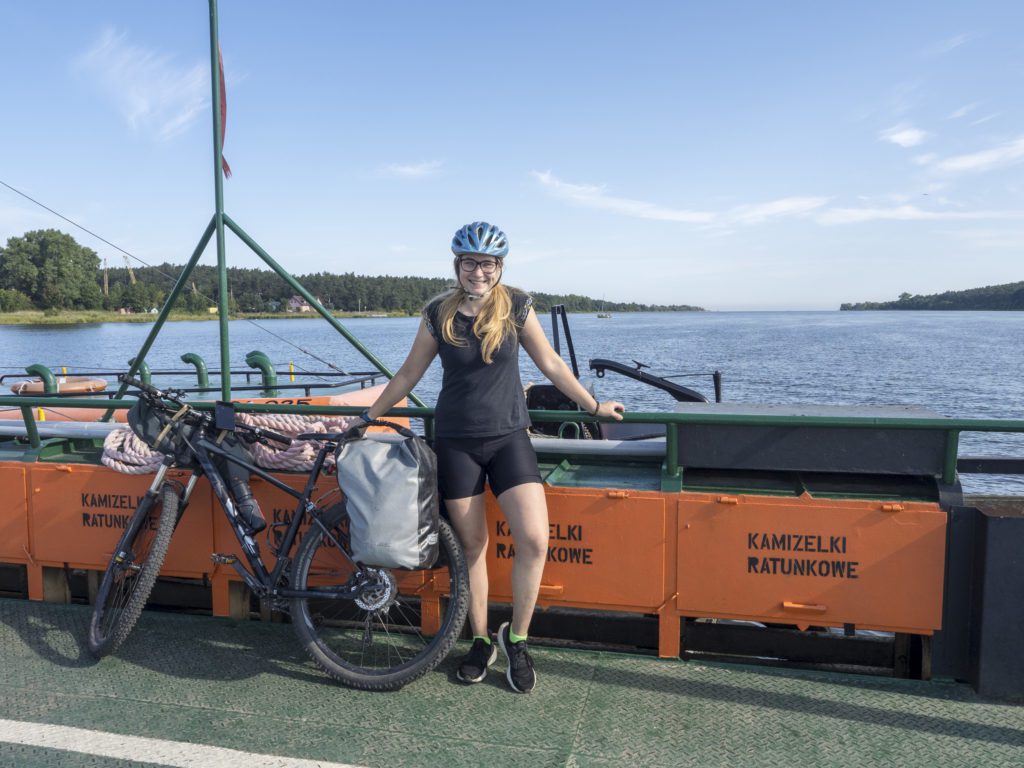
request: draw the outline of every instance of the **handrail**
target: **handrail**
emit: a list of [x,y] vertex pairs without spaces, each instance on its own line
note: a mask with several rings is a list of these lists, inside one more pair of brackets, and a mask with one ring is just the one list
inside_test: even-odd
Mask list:
[[[964,432],[987,432],[1024,433],[1024,419],[985,419],[852,416],[796,416],[699,413],[631,412],[623,415],[623,423],[660,424],[666,426],[666,457],[664,470],[668,478],[679,478],[678,447],[678,430],[687,425],[714,425],[831,428],[889,428],[947,432],[946,455],[944,460],[943,481],[951,484],[955,479],[959,435]],[[360,413],[365,406],[290,405],[280,404],[235,403],[235,411],[245,413],[269,413],[346,416]],[[25,418],[26,427],[30,433],[35,429],[32,407],[53,406],[53,397],[0,396],[0,407],[20,408]],[[135,399],[101,400],[75,399],[74,407],[99,410],[131,408]],[[428,433],[432,432],[434,409],[427,407],[392,408],[390,415],[423,419]],[[543,422],[566,421],[567,411],[532,410],[528,412],[533,420]],[[597,422],[602,420],[582,412],[572,412],[572,421]],[[198,410],[213,410],[215,404],[211,402],[197,402],[190,405]]]

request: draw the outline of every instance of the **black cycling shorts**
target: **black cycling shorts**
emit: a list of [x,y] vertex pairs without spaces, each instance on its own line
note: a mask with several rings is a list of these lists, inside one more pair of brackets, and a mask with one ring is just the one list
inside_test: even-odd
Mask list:
[[517,485],[541,481],[536,454],[525,430],[518,430],[512,433],[493,437],[435,438],[434,447],[437,458],[439,488],[441,499],[460,499],[478,495],[484,492],[485,479],[496,496]]

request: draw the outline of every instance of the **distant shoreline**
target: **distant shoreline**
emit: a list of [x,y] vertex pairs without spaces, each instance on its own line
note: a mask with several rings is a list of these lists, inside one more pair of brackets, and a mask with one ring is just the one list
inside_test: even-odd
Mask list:
[[842,303],[840,311],[905,310],[960,311],[1017,311],[1024,310],[1024,281],[1017,282],[995,285],[978,288],[927,295],[913,295],[907,292],[900,294],[897,300],[885,302]]
[[[0,326],[35,325],[50,326],[108,323],[154,323],[158,315],[146,313],[120,314],[113,312],[94,310],[71,310],[49,313],[39,310],[26,311],[0,312]],[[322,319],[317,312],[291,313],[262,312],[258,313],[232,313],[228,320],[289,319]],[[336,319],[372,319],[405,318],[419,316],[399,311],[391,312],[373,312],[342,311],[331,313]],[[167,318],[167,322],[188,321],[218,321],[218,314],[173,312]],[[631,310],[622,310],[603,314],[652,314],[649,312]],[[585,310],[569,313],[584,315],[595,314]],[[663,310],[673,312],[707,311],[701,310]]]
[[[154,323],[158,315],[144,313],[124,314],[102,311],[82,310],[84,311],[64,311],[48,314],[42,311],[19,311],[0,314],[0,325],[68,325],[117,322],[124,323]],[[320,314],[313,312],[305,313],[238,313],[230,315],[229,320],[260,319],[321,319]],[[342,319],[365,318],[398,318],[411,316],[401,312],[383,313],[353,312],[335,312],[332,316]],[[219,318],[216,314],[202,313],[172,313],[167,318],[167,322],[180,321],[215,321]]]

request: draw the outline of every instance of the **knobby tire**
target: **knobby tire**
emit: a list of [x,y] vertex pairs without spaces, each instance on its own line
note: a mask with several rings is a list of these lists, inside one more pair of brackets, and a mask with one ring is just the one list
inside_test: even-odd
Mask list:
[[[397,584],[396,599],[383,610],[367,610],[352,599],[294,598],[291,611],[293,625],[304,647],[318,666],[339,682],[351,687],[367,690],[395,690],[423,676],[440,664],[456,642],[466,617],[469,601],[468,569],[463,551],[454,532],[445,521],[441,521],[439,533],[439,554],[434,568],[428,572],[388,570],[387,582]],[[332,540],[312,525],[301,543],[294,562],[293,585],[300,590],[344,585],[354,571],[351,561],[340,552]],[[442,599],[440,630],[432,637],[423,634],[420,628],[420,603],[416,586],[425,578],[443,582],[446,576],[450,585],[447,599]],[[322,519],[335,540],[347,547],[347,517],[342,503],[326,511]]]
[[118,649],[132,631],[151,593],[163,562],[177,521],[179,502],[178,490],[170,483],[165,483],[156,495],[147,493],[136,510],[116,547],[98,589],[89,630],[88,645],[90,652],[97,657],[109,655]]

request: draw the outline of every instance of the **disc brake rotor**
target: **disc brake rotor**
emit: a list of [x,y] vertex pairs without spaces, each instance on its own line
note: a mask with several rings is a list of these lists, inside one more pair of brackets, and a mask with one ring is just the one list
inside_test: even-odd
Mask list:
[[365,572],[367,580],[355,601],[356,605],[360,608],[367,611],[379,611],[393,604],[397,597],[398,591],[396,579],[388,570],[371,568],[367,568]]

